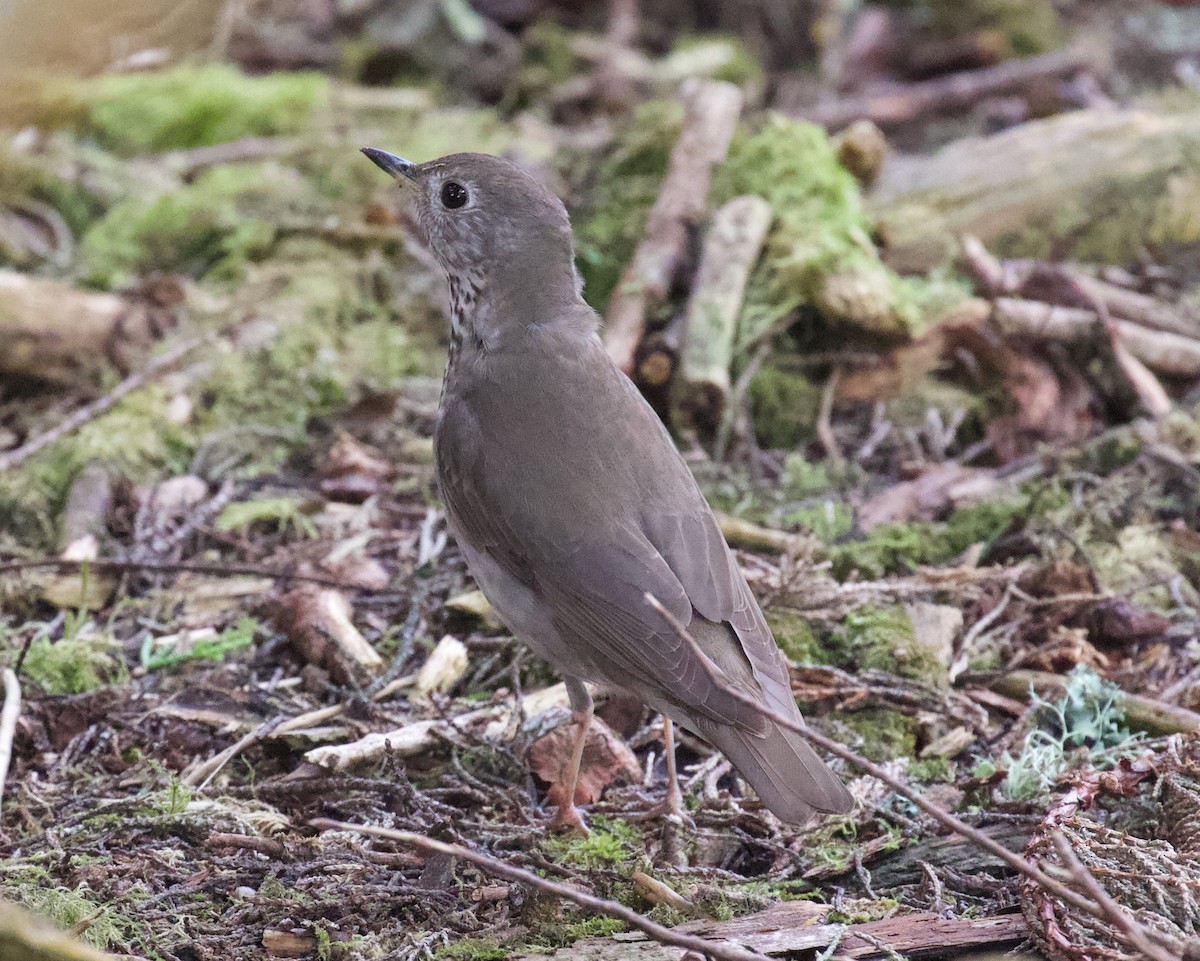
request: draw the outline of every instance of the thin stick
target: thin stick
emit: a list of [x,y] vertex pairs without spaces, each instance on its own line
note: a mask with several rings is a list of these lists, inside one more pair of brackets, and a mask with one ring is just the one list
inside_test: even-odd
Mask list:
[[590,910],[616,918],[641,931],[659,943],[684,949],[718,961],[771,961],[766,956],[731,943],[711,941],[667,928],[617,902],[603,899],[575,888],[564,885],[463,846],[441,842],[412,832],[392,830],[325,819],[315,819],[309,825],[320,831],[348,831],[381,838],[412,846],[430,853],[446,855],[474,864],[490,875],[521,883],[575,903]]
[[156,375],[173,366],[202,344],[207,343],[210,338],[206,336],[192,339],[176,345],[149,361],[143,369],[125,378],[108,393],[78,409],[52,428],[32,438],[22,445],[0,456],[0,472],[12,469],[48,445],[66,436],[113,407],[121,398],[144,385]]
[[975,828],[965,823],[943,808],[927,800],[886,770],[794,719],[783,715],[761,704],[754,698],[728,685],[690,635],[685,626],[650,593],[645,593],[644,600],[656,611],[691,649],[698,663],[717,687],[763,716],[785,728],[801,735],[818,747],[844,760],[884,783],[947,828],[981,847],[1017,872],[1073,906],[1102,919],[1108,917],[1101,908]]
[[352,590],[362,588],[329,575],[307,574],[275,570],[254,565],[217,563],[143,561],[124,561],[109,559],[84,560],[45,557],[25,560],[0,562],[0,575],[47,568],[78,570],[85,566],[94,571],[118,573],[197,573],[220,577],[243,576],[254,576],[278,580],[289,580],[312,583]]
[[3,684],[5,696],[3,707],[0,711],[0,802],[2,802],[4,789],[11,758],[16,725],[20,711],[21,701],[21,694],[19,682],[15,673],[10,667],[3,670]]
[[1118,928],[1127,943],[1153,961],[1179,961],[1179,955],[1154,943],[1146,929],[1124,908],[1114,900],[1079,859],[1062,830],[1055,830],[1049,835],[1062,861],[1062,865],[1104,912],[1113,925]]

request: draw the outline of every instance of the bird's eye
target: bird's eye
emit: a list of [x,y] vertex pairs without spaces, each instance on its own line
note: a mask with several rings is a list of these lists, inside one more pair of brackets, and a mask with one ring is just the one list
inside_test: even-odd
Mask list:
[[467,203],[469,196],[467,189],[458,182],[448,181],[441,188],[441,201],[444,207],[451,210],[461,208]]

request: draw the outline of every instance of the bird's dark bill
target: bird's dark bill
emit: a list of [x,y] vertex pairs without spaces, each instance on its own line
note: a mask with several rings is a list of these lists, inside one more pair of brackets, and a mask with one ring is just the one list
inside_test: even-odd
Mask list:
[[362,153],[383,170],[393,177],[398,177],[402,176],[408,179],[412,179],[416,165],[411,162],[389,152],[375,148],[362,148]]

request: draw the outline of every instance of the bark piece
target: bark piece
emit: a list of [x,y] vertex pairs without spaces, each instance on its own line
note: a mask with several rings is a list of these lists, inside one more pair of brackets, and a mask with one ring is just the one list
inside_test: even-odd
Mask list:
[[704,246],[696,279],[687,308],[681,369],[684,384],[680,405],[687,418],[709,429],[720,423],[731,384],[730,374],[737,321],[751,271],[761,252],[772,217],[771,207],[762,197],[747,195],[732,199],[715,212]]
[[735,85],[720,81],[700,81],[684,83],[685,112],[681,136],[673,148],[658,199],[650,210],[644,237],[622,275],[610,303],[606,320],[605,343],[610,356],[626,374],[633,372],[636,351],[644,334],[649,310],[668,296],[677,267],[686,255],[689,228],[698,224],[704,216],[712,169],[726,157],[743,103],[743,95]]

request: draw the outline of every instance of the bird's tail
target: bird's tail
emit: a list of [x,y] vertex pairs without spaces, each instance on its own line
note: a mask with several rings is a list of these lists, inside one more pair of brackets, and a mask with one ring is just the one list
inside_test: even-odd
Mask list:
[[764,736],[724,726],[702,724],[699,733],[723,753],[757,793],[767,808],[787,824],[805,824],[815,812],[834,814],[845,813],[853,807],[855,801],[838,776],[826,766],[800,734],[773,724]]

